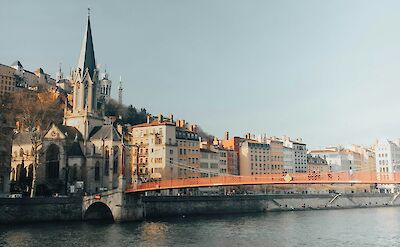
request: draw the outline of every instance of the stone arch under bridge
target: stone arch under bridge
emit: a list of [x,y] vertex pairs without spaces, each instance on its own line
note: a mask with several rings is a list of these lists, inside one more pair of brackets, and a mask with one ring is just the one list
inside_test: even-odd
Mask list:
[[102,202],[95,202],[89,206],[85,212],[83,216],[83,220],[87,221],[96,220],[100,220],[109,222],[113,222],[114,218],[110,208],[104,203]]
[[130,221],[143,219],[143,206],[140,199],[135,193],[131,193],[127,194],[117,189],[118,190],[112,190],[94,195],[84,197],[82,205],[82,220],[104,220],[108,221],[111,220],[117,222],[126,221]]

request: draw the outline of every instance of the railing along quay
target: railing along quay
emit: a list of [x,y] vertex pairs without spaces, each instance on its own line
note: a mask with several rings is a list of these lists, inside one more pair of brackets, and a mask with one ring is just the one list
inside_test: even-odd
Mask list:
[[283,174],[274,174],[251,176],[222,176],[199,178],[189,178],[148,182],[135,185],[135,184],[128,185],[126,189],[126,193],[149,191],[167,189],[176,189],[202,187],[226,186],[245,185],[281,184],[400,184],[400,172],[387,173],[365,172],[328,172],[326,173],[305,173]]

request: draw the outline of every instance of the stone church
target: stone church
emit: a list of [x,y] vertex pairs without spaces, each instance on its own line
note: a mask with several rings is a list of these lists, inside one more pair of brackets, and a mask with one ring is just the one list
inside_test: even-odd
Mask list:
[[[122,128],[114,127],[104,114],[104,107],[106,99],[102,97],[104,92],[96,65],[90,21],[90,16],[88,16],[87,24],[81,48],[77,67],[72,73],[70,82],[72,86],[72,100],[66,103],[63,124],[52,124],[44,136],[44,140],[41,149],[37,173],[37,194],[72,193],[93,193],[116,188],[122,185],[124,170],[123,172],[127,152],[123,141]],[[32,147],[28,133],[18,133],[15,138],[13,145],[13,154],[11,174],[11,182],[23,178],[32,181],[32,166],[33,156],[31,152]]]

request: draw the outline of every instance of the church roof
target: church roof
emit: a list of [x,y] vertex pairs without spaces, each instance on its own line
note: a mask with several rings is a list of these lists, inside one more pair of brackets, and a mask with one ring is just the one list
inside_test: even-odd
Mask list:
[[79,130],[74,127],[70,126],[67,126],[59,124],[55,124],[60,131],[65,135],[68,140],[75,140],[76,136],[78,141],[83,141],[83,139],[82,135],[79,131]]
[[92,79],[93,75],[96,68],[96,64],[95,60],[93,44],[91,29],[90,21],[90,17],[88,16],[87,24],[85,33],[83,39],[77,68],[81,70],[81,75],[83,76],[85,72],[87,68]]
[[111,125],[106,125],[102,126],[98,126],[94,128],[90,134],[90,139],[93,140],[109,140],[120,141],[121,139],[121,137],[117,130]]
[[68,156],[84,156],[84,155],[80,146],[78,142],[75,141],[72,145],[70,149],[68,151]]

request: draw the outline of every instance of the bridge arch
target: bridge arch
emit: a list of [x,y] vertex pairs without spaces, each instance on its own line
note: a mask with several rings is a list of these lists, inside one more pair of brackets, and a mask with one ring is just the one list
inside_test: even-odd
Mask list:
[[88,207],[84,214],[83,219],[86,221],[102,221],[113,222],[114,220],[113,214],[109,206],[102,202],[95,202]]

